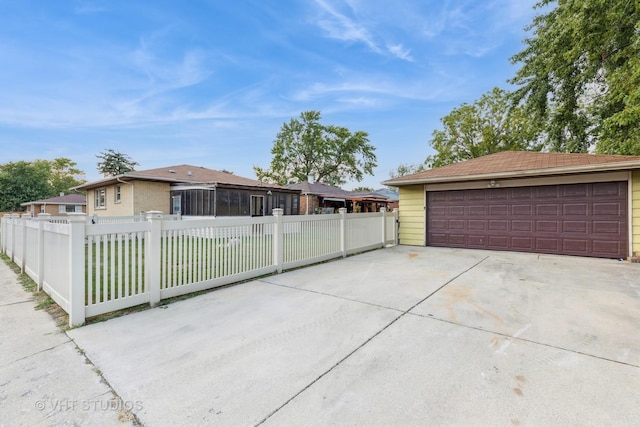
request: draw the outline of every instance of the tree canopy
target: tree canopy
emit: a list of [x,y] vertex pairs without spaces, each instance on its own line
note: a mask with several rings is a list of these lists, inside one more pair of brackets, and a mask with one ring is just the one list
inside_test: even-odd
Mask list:
[[[434,131],[430,143],[436,152],[433,156],[428,156],[425,164],[429,167],[436,167],[485,155],[508,150],[539,150],[540,146],[537,142],[537,131],[533,124],[528,118],[523,107],[519,106],[511,107],[508,92],[495,88],[470,105],[465,103],[454,109],[446,116],[441,119],[443,128]],[[406,166],[410,170],[415,169],[419,171],[421,166]]]
[[0,212],[23,211],[22,203],[53,197],[62,192],[68,193],[72,187],[82,184],[83,180],[77,178],[78,175],[84,175],[84,172],[76,168],[76,163],[66,158],[57,158],[52,161],[46,160],[36,160],[32,162],[22,161],[5,163],[0,165]]
[[374,146],[369,143],[368,134],[363,131],[352,132],[345,127],[320,124],[321,113],[317,111],[303,111],[298,119],[292,118],[288,123],[284,123],[277,135],[271,152],[273,156],[269,169],[253,166],[258,180],[283,185],[305,181],[312,176],[315,181],[336,186],[344,185],[349,179],[361,181],[365,174],[373,175],[373,168],[377,166]]
[[139,164],[131,159],[128,155],[115,151],[112,149],[108,149],[95,156],[100,160],[97,164],[97,169],[104,177],[117,176],[129,172],[134,171]]
[[534,35],[524,40],[525,48],[510,59],[521,67],[511,82],[517,86],[513,100],[524,105],[531,118],[541,130],[546,149],[553,151],[586,152],[594,148],[599,152],[617,154],[640,154],[640,6],[636,0],[570,0],[560,1],[542,0],[535,7],[539,9],[552,7],[548,12],[536,16],[528,29]]

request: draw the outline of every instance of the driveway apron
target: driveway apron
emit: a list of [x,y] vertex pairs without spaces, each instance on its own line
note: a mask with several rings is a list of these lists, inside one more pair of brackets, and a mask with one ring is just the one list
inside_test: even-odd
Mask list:
[[601,260],[483,251],[397,246],[268,277],[67,332],[125,401],[142,402],[135,414],[144,425],[505,425],[628,424],[640,418],[640,275],[640,265]]

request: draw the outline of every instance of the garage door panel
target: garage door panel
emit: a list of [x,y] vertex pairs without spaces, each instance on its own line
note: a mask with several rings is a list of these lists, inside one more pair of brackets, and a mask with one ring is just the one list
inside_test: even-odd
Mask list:
[[539,216],[547,217],[549,216],[554,217],[558,215],[559,210],[559,206],[556,204],[539,204],[534,206],[536,211],[536,215]]
[[487,222],[484,220],[469,220],[468,223],[468,230],[471,231],[483,231],[487,229]]
[[592,193],[594,197],[607,196],[621,197],[626,197],[626,188],[625,193],[621,193],[622,187],[618,186],[614,186],[610,185],[612,183],[593,183],[592,186]]
[[533,191],[531,187],[520,187],[518,188],[513,188],[511,192],[511,198],[514,199],[531,199],[533,196]]
[[484,248],[486,245],[486,236],[482,235],[469,235],[468,238],[468,247],[479,248]]
[[617,182],[506,188],[427,192],[427,245],[438,246],[467,247],[617,258],[626,258],[628,249],[627,182]]
[[494,216],[508,216],[509,214],[509,206],[507,205],[491,205],[493,206],[489,206],[489,215],[493,217]]
[[608,216],[618,215],[622,210],[622,205],[618,202],[612,202],[598,203],[594,202],[592,205],[593,216],[597,216],[601,215]]
[[513,237],[511,241],[511,250],[530,251],[534,249],[533,243],[534,239],[529,237]]
[[573,233],[586,234],[588,231],[588,221],[562,221],[562,231],[565,233]]
[[540,187],[534,187],[534,197],[538,199],[557,199],[559,196],[559,189],[555,186],[544,186]]
[[508,220],[489,220],[488,225],[489,223],[489,230],[492,231],[504,231],[508,230],[508,226],[509,222]]
[[602,256],[606,256],[617,257],[621,249],[618,243],[606,240],[593,240],[593,252],[601,255]]
[[554,253],[558,252],[560,248],[560,244],[559,239],[555,238],[535,238],[535,249],[538,251],[550,251]]
[[464,247],[466,244],[466,235],[462,234],[449,234],[448,239],[449,243],[453,246],[460,247]]
[[525,216],[531,216],[533,211],[533,207],[531,204],[527,205],[523,205],[519,204],[517,205],[513,205],[511,208],[511,212],[512,216],[516,216],[520,215]]
[[582,198],[580,199],[586,198],[590,184],[573,184],[571,185],[566,185],[560,186],[561,191],[563,198]]
[[600,234],[608,234],[619,235],[621,231],[620,228],[620,223],[615,221],[593,221],[593,233]]
[[449,221],[449,229],[452,230],[463,230],[465,229],[466,221],[464,220],[453,220],[453,219]]
[[538,220],[537,222],[536,220],[536,231],[544,233],[544,232],[551,233],[556,233],[559,231],[559,227],[557,221],[542,220]]
[[487,197],[487,192],[483,190],[470,190],[467,194],[467,200],[472,201],[485,200]]
[[469,206],[469,215],[473,217],[482,217],[486,216],[487,212],[487,207],[485,206]]
[[430,227],[432,231],[445,230],[447,230],[447,220],[443,219],[441,219],[435,220],[435,219],[430,222]]
[[433,245],[434,246],[447,246],[448,242],[448,234],[434,232],[429,234],[429,244]]
[[430,214],[435,218],[440,218],[445,216],[446,215],[447,207],[443,206],[434,206],[434,207],[430,209]]
[[588,207],[586,202],[584,203],[567,203],[563,205],[562,211],[564,216],[572,216],[570,215],[579,216],[586,216],[588,213]]
[[509,242],[510,241],[509,237],[505,236],[488,236],[488,248],[502,250],[508,250],[510,249]]
[[579,240],[571,239],[563,239],[562,244],[562,251],[567,254],[576,255],[588,255],[588,241],[584,239],[577,239]]
[[489,190],[482,190],[485,191],[487,195],[487,199],[493,201],[497,201],[504,200],[508,199],[509,193],[508,195],[507,189],[493,189]]
[[533,231],[533,225],[531,221],[517,220],[512,220],[511,223],[511,231],[516,232],[529,232]]

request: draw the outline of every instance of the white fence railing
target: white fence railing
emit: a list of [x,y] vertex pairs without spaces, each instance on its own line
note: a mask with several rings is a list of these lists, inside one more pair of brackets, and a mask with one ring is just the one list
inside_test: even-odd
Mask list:
[[203,290],[359,252],[397,243],[397,211],[348,215],[343,209],[339,214],[290,216],[282,216],[282,209],[274,209],[274,215],[268,217],[214,218],[177,221],[159,212],[148,212],[145,221],[129,220],[93,223],[83,214],[69,214],[63,222],[44,214],[36,218],[7,215],[2,218],[1,240],[3,252],[8,256],[68,313],[70,326],[80,325],[89,317],[141,304],[157,305],[160,300]]

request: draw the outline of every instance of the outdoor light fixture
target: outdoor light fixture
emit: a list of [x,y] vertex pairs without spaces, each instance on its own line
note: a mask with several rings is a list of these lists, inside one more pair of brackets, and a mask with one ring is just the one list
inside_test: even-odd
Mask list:
[[499,185],[495,180],[491,180],[487,186],[489,188],[494,188],[499,187]]

